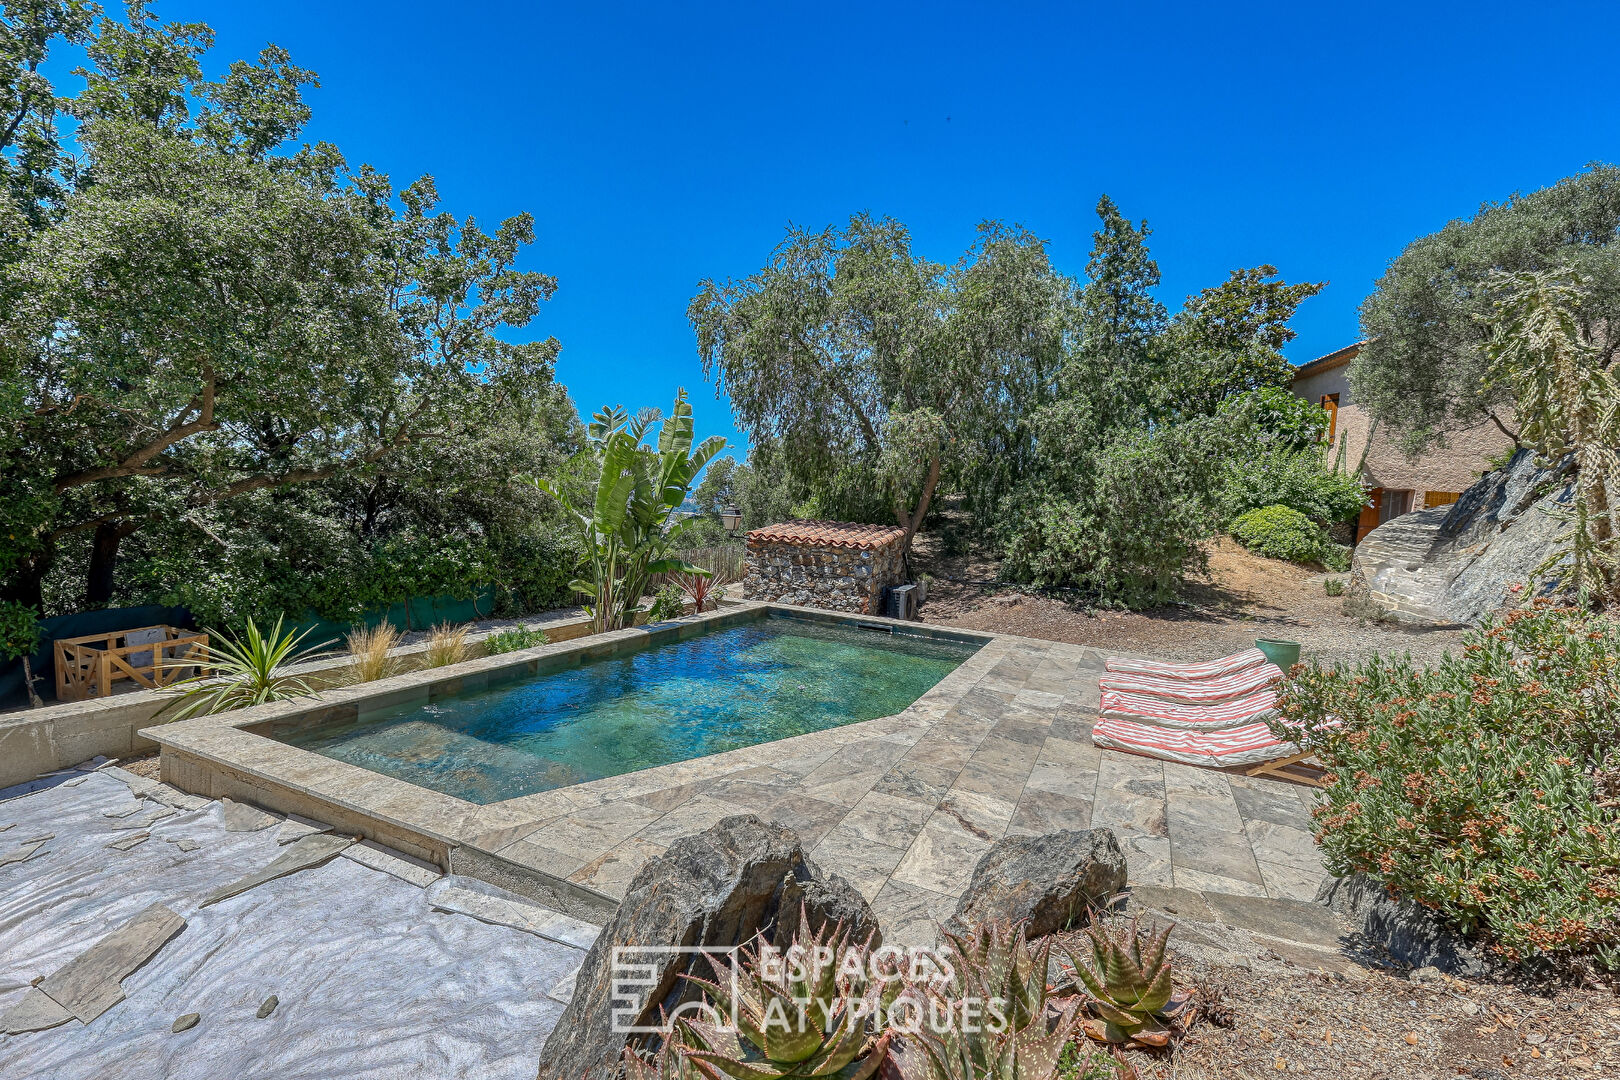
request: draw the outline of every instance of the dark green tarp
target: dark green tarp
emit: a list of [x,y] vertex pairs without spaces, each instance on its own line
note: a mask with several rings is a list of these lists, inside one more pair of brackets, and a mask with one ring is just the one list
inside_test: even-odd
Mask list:
[[[46,701],[55,701],[54,642],[58,640],[164,624],[186,629],[197,629],[189,611],[182,607],[148,605],[136,607],[94,610],[55,617],[39,621],[43,632],[39,648],[30,659],[37,693]],[[22,664],[19,659],[0,665],[0,706],[23,706],[28,702]]]

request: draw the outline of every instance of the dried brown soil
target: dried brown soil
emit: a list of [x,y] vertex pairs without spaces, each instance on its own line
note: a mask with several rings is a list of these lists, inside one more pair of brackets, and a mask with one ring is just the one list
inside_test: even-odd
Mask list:
[[979,554],[947,554],[938,534],[921,534],[914,547],[913,567],[934,577],[920,617],[926,622],[992,631],[1181,660],[1206,660],[1251,647],[1258,636],[1301,642],[1303,656],[1338,662],[1356,659],[1374,651],[1407,653],[1424,662],[1459,647],[1460,629],[1415,629],[1345,614],[1343,598],[1327,596],[1324,582],[1348,577],[1254,555],[1224,536],[1208,545],[1208,571],[1193,577],[1178,602],[1143,611],[1089,610],[1078,603],[1024,591],[996,581],[997,563]]
[[1194,1080],[1300,1075],[1345,1080],[1434,1080],[1451,1077],[1497,1080],[1516,1077],[1620,1077],[1620,1002],[1608,991],[1566,988],[1543,994],[1512,986],[1450,979],[1421,984],[1375,971],[1359,979],[1301,970],[1289,978],[1233,966],[1200,966],[1194,960],[1186,971],[1218,998],[1229,1027],[1198,1021],[1168,1056],[1129,1053],[1127,1058],[1141,1079]]

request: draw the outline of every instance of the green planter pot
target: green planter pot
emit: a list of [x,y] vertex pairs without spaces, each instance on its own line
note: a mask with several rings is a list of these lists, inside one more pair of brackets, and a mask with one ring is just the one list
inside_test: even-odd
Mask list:
[[1256,639],[1255,645],[1262,651],[1271,662],[1286,672],[1292,665],[1299,661],[1301,646],[1298,642],[1267,639]]

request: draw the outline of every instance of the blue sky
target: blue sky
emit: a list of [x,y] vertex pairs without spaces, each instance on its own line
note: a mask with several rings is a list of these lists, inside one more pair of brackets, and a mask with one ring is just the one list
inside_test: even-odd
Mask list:
[[1544,186],[1594,160],[1620,161],[1620,67],[1607,58],[1620,23],[1620,5],[1604,4],[985,4],[429,4],[406,0],[158,0],[163,17],[206,20],[219,32],[216,65],[274,40],[322,76],[310,132],[403,181],[431,172],[449,210],[490,222],[523,209],[535,214],[538,238],[527,262],[560,278],[560,290],[531,330],[563,342],[558,374],[585,413],[605,403],[666,405],[678,384],[693,392],[700,433],[736,434],[700,369],[684,308],[700,278],[746,275],[762,264],[789,222],[819,226],[867,209],[907,222],[922,254],[953,261],[983,218],[1019,221],[1050,241],[1054,261],[1070,274],[1082,271],[1101,192],[1150,224],[1169,306],[1241,266],[1272,262],[1290,280],[1329,280],[1328,290],[1301,309],[1289,358],[1300,363],[1356,339],[1356,306],[1404,243],[1511,192]]

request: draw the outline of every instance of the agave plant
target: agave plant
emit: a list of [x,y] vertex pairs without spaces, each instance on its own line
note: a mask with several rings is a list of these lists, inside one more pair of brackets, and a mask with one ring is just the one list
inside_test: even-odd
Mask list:
[[298,647],[311,630],[295,633],[283,630],[280,616],[267,635],[261,632],[250,617],[241,638],[209,630],[210,643],[203,658],[189,657],[182,664],[188,668],[201,663],[212,669],[211,675],[199,675],[174,683],[168,691],[176,696],[158,715],[167,722],[247,708],[274,701],[312,695],[315,691],[303,677],[288,672],[287,668],[294,663],[313,658],[315,647]]
[[1172,925],[1143,932],[1134,918],[1116,932],[1095,923],[1085,928],[1090,945],[1090,957],[1068,954],[1078,980],[1089,996],[1088,1008],[1092,1015],[1081,1021],[1086,1034],[1099,1042],[1122,1043],[1133,1041],[1150,1046],[1164,1046],[1170,1038],[1170,1023],[1183,1011],[1189,996],[1175,990],[1173,971],[1165,952]]
[[[1044,1080],[1056,1076],[1063,1050],[1073,1035],[1078,1001],[1061,1011],[1048,1004],[1046,978],[1050,955],[1049,943],[1031,950],[1021,927],[991,920],[963,936],[946,932],[948,975],[944,982],[913,987],[933,1006],[945,1006],[955,1020],[936,1031],[933,1024],[909,1038],[900,1069],[907,1080]],[[961,1003],[998,1003],[998,1009],[973,1019],[961,1010]]]
[[655,412],[631,418],[620,408],[605,409],[595,414],[587,429],[592,448],[581,453],[596,455],[592,464],[600,472],[588,512],[577,511],[573,494],[553,479],[520,477],[573,511],[580,534],[583,564],[591,576],[570,581],[570,587],[590,598],[585,607],[597,632],[630,626],[654,575],[675,573],[704,574],[708,572],[674,555],[679,540],[695,517],[671,523],[672,515],[686,499],[695,478],[725,444],[725,438],[713,435],[694,448],[694,423],[685,390],[679,390],[669,417],[662,419],[656,449],[641,442],[658,417]]

